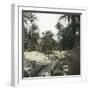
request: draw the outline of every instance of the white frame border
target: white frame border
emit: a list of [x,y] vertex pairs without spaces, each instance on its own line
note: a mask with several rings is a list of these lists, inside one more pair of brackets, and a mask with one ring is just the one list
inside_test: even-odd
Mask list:
[[[59,82],[57,83],[67,83],[72,82],[70,83],[79,82],[83,82],[87,81],[87,61],[85,60],[86,58],[84,55],[85,48],[83,47],[85,46],[84,41],[85,38],[83,37],[87,34],[85,33],[86,27],[86,17],[87,13],[85,9],[81,8],[80,9],[76,8],[55,8],[43,7],[39,7],[31,6],[23,4],[12,4],[11,11],[11,31],[12,29],[11,34],[11,39],[12,37],[11,42],[12,46],[11,51],[11,85],[14,86],[24,86],[41,85],[47,85],[47,81],[49,85],[51,81],[52,84]],[[22,63],[22,22],[21,24],[22,20],[22,10],[34,10],[45,11],[62,12],[80,13],[82,14],[81,19],[81,61],[82,59],[81,68],[81,75],[79,76],[68,76],[52,77],[37,78],[27,79],[29,80],[25,79],[22,80],[22,67],[21,69],[22,65],[19,63]],[[46,82],[42,81],[45,80]],[[50,79],[51,78],[53,79]]]

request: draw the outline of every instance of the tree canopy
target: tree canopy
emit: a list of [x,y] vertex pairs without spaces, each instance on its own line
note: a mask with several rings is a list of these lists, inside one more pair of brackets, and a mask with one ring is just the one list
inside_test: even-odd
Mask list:
[[[36,18],[35,13],[29,12],[23,12],[23,18],[24,16],[23,20],[24,18],[24,23],[27,24],[29,24],[27,22],[29,21],[31,24],[28,31],[27,28],[24,28],[24,37],[25,35],[24,40],[24,49],[27,50],[32,51],[33,50],[37,50],[38,43],[39,35],[38,29],[39,31],[37,24],[34,22],[37,20],[37,16]],[[25,27],[25,26],[24,25],[24,27]]]
[[[56,27],[58,30],[58,35],[57,33],[58,37],[58,40],[59,44],[62,49],[72,49],[74,47],[78,47],[80,44],[80,15],[65,15],[67,14],[64,15],[60,17],[58,23],[57,21]],[[64,27],[60,22],[60,20],[64,19],[62,20],[68,20],[68,24],[67,27]]]

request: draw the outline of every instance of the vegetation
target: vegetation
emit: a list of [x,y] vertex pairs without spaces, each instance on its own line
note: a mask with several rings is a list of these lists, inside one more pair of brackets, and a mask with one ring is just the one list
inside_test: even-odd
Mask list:
[[[64,50],[73,49],[75,46],[75,44],[78,48],[80,45],[80,15],[65,15],[61,17],[60,18],[58,22],[57,21],[56,27],[58,30],[58,35],[57,33],[58,37],[58,40],[61,47],[59,48],[62,48]],[[63,25],[60,24],[60,20],[62,19],[66,19],[64,20],[68,19],[68,26],[65,28],[64,29]]]
[[39,36],[38,27],[35,22],[36,18],[37,19],[34,13],[28,12],[26,13],[25,11],[23,14],[24,20],[24,22],[27,26],[28,20],[30,24],[31,24],[29,29],[29,31],[27,27],[26,29],[24,25],[24,37],[25,35],[24,40],[24,49],[30,51],[34,50],[32,51],[37,50],[38,46],[38,42]]
[[[47,71],[49,74],[46,75],[54,76],[71,75],[80,75],[80,15],[69,14],[65,14],[59,18],[58,19],[57,23],[55,23],[55,27],[58,31],[57,35],[58,39],[56,41],[54,38],[54,34],[49,30],[46,31],[42,33],[42,37],[40,37],[39,31],[39,27],[35,21],[39,19],[36,17],[36,13],[34,13],[27,11],[23,11],[23,15],[24,35],[24,52],[28,52],[37,51],[41,56],[38,57],[41,57],[43,55],[41,54],[45,55],[46,59],[48,56],[48,61],[49,59],[50,63],[41,63],[34,60],[31,60],[29,57],[27,61],[26,59],[28,58],[25,58],[24,72],[24,77],[28,77],[41,76],[45,76]],[[68,23],[66,27],[61,23],[63,20],[64,22],[68,21]],[[45,73],[42,75],[41,72]],[[25,68],[29,68],[28,70],[26,69]],[[62,52],[64,51],[65,53]],[[29,27],[26,27],[27,26]]]

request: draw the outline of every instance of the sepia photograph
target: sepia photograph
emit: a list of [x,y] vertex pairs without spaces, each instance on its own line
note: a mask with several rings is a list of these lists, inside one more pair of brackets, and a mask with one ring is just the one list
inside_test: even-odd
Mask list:
[[36,77],[45,77],[60,76],[79,75],[80,75],[80,19],[81,21],[80,16],[82,14],[78,13],[60,12],[38,11],[26,10],[22,10],[22,58],[23,56],[22,65],[22,72],[23,78]]

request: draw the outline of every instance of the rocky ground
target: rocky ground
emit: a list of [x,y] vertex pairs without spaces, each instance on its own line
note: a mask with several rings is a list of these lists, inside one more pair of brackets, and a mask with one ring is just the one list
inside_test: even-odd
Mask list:
[[79,53],[80,49],[79,48],[75,48],[77,49],[70,50],[59,52],[60,51],[55,51],[51,54],[49,56],[43,53],[41,53],[37,51],[28,52],[24,52],[24,59],[25,57],[24,62],[24,77],[38,77],[51,76],[55,76],[70,75],[79,75],[80,73],[80,51]]

